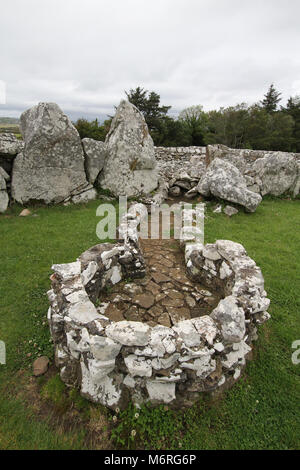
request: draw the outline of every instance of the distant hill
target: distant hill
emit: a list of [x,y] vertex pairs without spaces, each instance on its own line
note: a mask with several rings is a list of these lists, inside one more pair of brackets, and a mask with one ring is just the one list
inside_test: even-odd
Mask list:
[[20,121],[18,118],[4,117],[0,117],[0,124],[14,124],[18,125]]
[[2,117],[0,117],[0,133],[14,133],[19,139],[21,136],[19,126],[20,122],[18,118]]

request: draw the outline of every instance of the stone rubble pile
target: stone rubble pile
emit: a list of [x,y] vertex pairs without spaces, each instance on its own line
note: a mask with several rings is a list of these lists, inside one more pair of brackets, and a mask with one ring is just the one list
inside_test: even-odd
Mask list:
[[[55,358],[62,380],[69,386],[77,386],[84,397],[110,408],[125,407],[131,399],[137,406],[144,402],[168,404],[175,407],[191,406],[202,391],[211,392],[232,385],[240,376],[252,349],[252,343],[257,337],[257,326],[271,318],[267,312],[270,302],[265,291],[262,273],[240,244],[225,240],[204,246],[199,240],[197,227],[190,225],[190,238],[181,236],[181,245],[184,250],[187,272],[192,282],[200,282],[208,288],[221,293],[221,299],[214,309],[201,316],[176,322],[170,327],[160,324],[153,326],[141,321],[112,321],[105,313],[105,305],[97,304],[106,286],[116,285],[125,276],[135,277],[144,276],[146,272],[138,236],[138,227],[146,213],[141,206],[134,206],[124,217],[119,229],[124,239],[123,243],[97,245],[81,255],[75,263],[53,265],[52,288],[48,293],[50,304],[48,318],[52,337],[55,347]],[[193,220],[194,213],[184,215]]]

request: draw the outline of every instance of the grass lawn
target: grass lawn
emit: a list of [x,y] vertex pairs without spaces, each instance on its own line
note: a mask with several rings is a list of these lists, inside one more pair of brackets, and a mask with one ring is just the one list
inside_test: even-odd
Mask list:
[[[36,379],[31,376],[31,363],[40,354],[54,359],[46,317],[49,302],[45,294],[50,285],[51,264],[74,261],[81,252],[99,242],[96,236],[96,211],[99,201],[94,201],[86,205],[63,207],[31,208],[36,217],[16,217],[22,208],[16,206],[0,218],[1,264],[0,281],[0,340],[5,341],[7,352],[7,365],[0,365],[0,449],[81,449],[85,448],[206,449],[300,449],[300,365],[292,365],[292,342],[300,339],[300,200],[265,199],[255,214],[240,213],[231,219],[222,214],[214,214],[208,207],[205,231],[206,242],[213,242],[217,239],[228,239],[242,243],[250,255],[262,269],[271,306],[269,312],[273,318],[260,329],[254,360],[248,365],[241,381],[221,398],[213,399],[203,395],[192,409],[176,413],[162,406],[152,409],[144,407],[136,418],[136,410],[130,407],[112,419],[114,413],[86,401],[74,390],[67,390],[59,378],[53,365],[43,378]],[[133,429],[137,432],[135,437],[130,437]]]

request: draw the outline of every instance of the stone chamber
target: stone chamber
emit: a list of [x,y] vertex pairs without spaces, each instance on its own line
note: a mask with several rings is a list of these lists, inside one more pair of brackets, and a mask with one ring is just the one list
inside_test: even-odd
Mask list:
[[126,407],[130,401],[139,406],[146,402],[154,405],[163,403],[175,408],[190,407],[203,392],[214,393],[232,386],[240,377],[253,349],[253,343],[257,338],[257,327],[271,318],[267,312],[270,302],[264,289],[264,280],[260,269],[248,255],[242,245],[224,239],[204,246],[199,239],[199,230],[195,224],[197,208],[183,209],[182,216],[188,218],[190,225],[183,228],[179,240],[140,239],[139,226],[148,213],[143,204],[134,203],[120,221],[118,242],[99,244],[82,253],[74,263],[53,265],[52,287],[48,294],[50,305],[48,319],[55,350],[55,362],[66,385],[78,388],[83,396],[92,401],[113,409]]

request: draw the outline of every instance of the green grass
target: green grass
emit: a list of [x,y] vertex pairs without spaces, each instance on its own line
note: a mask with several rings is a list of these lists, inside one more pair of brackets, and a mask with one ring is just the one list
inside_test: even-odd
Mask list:
[[[292,343],[300,338],[300,201],[270,198],[263,201],[255,214],[240,213],[232,219],[220,214],[215,214],[208,208],[205,228],[206,242],[213,242],[217,239],[229,239],[242,243],[264,273],[266,289],[271,300],[270,312],[272,319],[260,329],[254,360],[248,365],[241,381],[221,398],[213,400],[203,395],[194,407],[183,412],[174,412],[163,407],[151,409],[143,407],[136,418],[136,410],[130,407],[108,423],[109,437],[114,447],[123,448],[174,449],[300,449],[300,366],[291,364]],[[82,251],[99,242],[95,232],[98,220],[95,215],[99,200],[85,205],[64,207],[32,208],[37,217],[17,217],[21,207],[16,206],[5,216],[0,216],[1,261],[0,284],[0,340],[5,341],[7,350],[7,366],[0,365],[0,449],[60,449],[97,448],[97,443],[87,438],[87,430],[91,423],[97,430],[97,423],[107,419],[107,413],[102,407],[89,404],[74,391],[66,389],[56,374],[38,379],[39,401],[52,410],[48,417],[44,413],[41,418],[33,403],[28,402],[23,383],[30,379],[31,364],[38,354],[47,355],[52,359],[53,355],[46,318],[48,303],[46,293],[50,285],[51,264],[73,261]],[[75,410],[80,423],[63,431],[53,418],[53,414],[66,416],[71,410]],[[21,379],[18,374],[19,370],[25,371]],[[99,440],[106,424],[98,433]],[[130,435],[133,429],[137,435]]]

